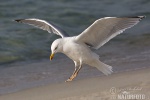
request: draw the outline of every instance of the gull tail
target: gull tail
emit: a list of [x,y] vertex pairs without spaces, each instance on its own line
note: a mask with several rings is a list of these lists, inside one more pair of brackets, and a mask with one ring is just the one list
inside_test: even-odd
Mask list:
[[97,60],[95,64],[94,63],[94,67],[95,67],[100,71],[104,73],[106,75],[108,75],[112,73],[113,71],[112,72],[112,67],[108,65],[101,62],[102,61]]

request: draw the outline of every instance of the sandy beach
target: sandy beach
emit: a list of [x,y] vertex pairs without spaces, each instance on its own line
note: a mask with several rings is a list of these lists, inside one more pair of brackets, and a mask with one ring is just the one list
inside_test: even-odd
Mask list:
[[[146,69],[141,69],[132,71],[128,71],[120,73],[113,73],[112,75],[108,76],[104,76],[93,78],[88,79],[76,80],[72,82],[67,83],[63,82],[58,84],[51,84],[43,86],[32,88],[24,90],[14,93],[3,95],[0,96],[0,100],[114,100],[125,100],[119,96],[124,95],[142,95],[144,100],[149,100],[150,98],[150,82],[149,78],[150,74],[150,68],[144,68]],[[140,99],[134,99],[130,98],[132,99],[125,99],[128,100],[142,100]]]

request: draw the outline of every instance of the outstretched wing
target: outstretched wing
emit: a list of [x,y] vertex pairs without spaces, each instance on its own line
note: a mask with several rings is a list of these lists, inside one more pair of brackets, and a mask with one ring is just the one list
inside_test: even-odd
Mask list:
[[18,22],[28,24],[36,27],[47,31],[50,33],[55,33],[53,34],[59,35],[63,38],[64,37],[68,37],[69,35],[63,30],[57,26],[51,23],[48,23],[47,21],[39,19],[34,18],[31,18],[27,19],[18,19],[14,21]]
[[127,29],[130,28],[135,25],[142,19],[145,17],[143,16],[138,16],[136,17],[127,17],[121,18],[111,17],[107,17],[96,20],[92,25],[87,28],[87,29],[77,36],[76,37],[76,41],[83,42],[96,49],[100,48],[103,45],[111,39],[117,35],[121,33]]

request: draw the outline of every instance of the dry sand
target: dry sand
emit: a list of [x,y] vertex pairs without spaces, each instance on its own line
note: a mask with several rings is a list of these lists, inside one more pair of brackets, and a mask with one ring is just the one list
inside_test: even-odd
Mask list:
[[[125,100],[122,98],[123,99],[118,98],[118,95],[140,95],[145,96],[143,100],[150,100],[150,68],[145,68],[147,69],[141,69],[129,72],[115,73],[109,76],[105,76],[87,79],[74,81],[73,82],[57,84],[52,84],[44,86],[37,87],[20,91],[18,92],[0,96],[0,100]],[[140,99],[128,99],[131,100],[142,100]]]

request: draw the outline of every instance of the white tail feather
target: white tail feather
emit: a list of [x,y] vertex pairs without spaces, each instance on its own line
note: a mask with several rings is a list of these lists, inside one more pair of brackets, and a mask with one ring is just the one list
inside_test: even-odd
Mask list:
[[106,75],[108,75],[112,73],[113,71],[112,72],[112,67],[108,65],[101,62],[102,61],[98,61],[94,64],[95,66],[93,67],[95,67]]

